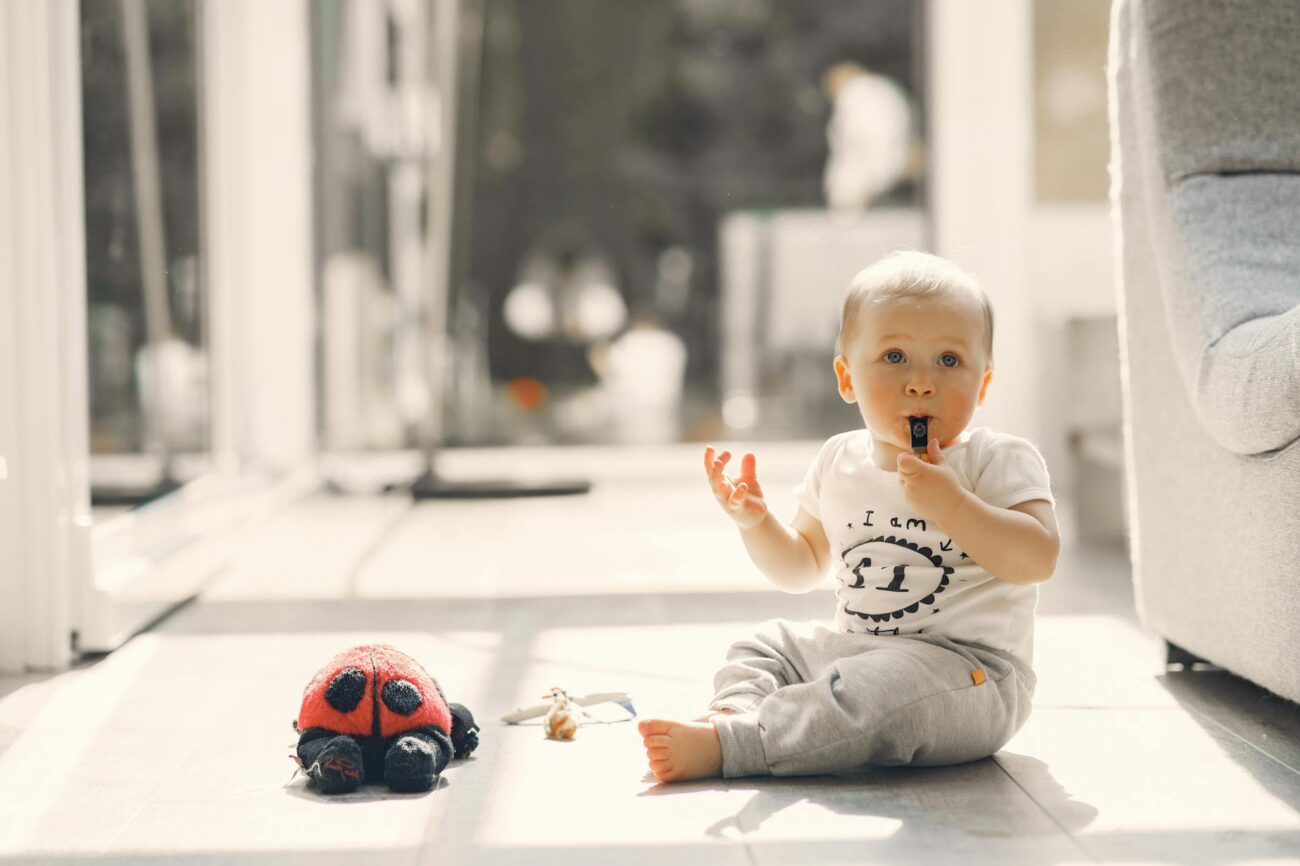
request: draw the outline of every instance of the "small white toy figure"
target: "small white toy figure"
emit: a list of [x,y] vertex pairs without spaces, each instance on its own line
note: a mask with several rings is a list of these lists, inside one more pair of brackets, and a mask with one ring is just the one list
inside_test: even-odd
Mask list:
[[575,705],[563,689],[556,687],[550,690],[548,696],[553,702],[546,715],[543,728],[547,739],[572,740],[576,733],[583,711]]

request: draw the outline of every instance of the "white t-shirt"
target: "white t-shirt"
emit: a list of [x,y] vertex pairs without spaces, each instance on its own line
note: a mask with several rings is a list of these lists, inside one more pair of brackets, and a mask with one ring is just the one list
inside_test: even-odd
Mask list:
[[[1009,652],[1032,666],[1033,618],[1038,593],[1037,585],[1018,585],[998,580],[966,555],[944,532],[915,512],[903,497],[897,473],[877,467],[872,459],[873,439],[870,430],[858,429],[829,438],[795,493],[800,506],[823,523],[838,579],[836,625],[842,631],[883,635],[929,633]],[[981,427],[968,431],[942,453],[964,487],[989,504],[1003,509],[1038,498],[1054,504],[1046,463],[1033,445],[1024,439]]]

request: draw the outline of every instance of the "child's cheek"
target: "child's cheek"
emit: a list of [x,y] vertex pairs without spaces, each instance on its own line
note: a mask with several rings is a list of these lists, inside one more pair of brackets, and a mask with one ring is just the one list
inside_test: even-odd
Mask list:
[[977,404],[978,391],[973,380],[971,382],[963,381],[958,383],[958,387],[949,390],[948,395],[949,414],[968,413],[973,412]]
[[886,433],[895,438],[902,436],[903,430],[896,422],[900,417],[895,396],[899,391],[899,387],[890,382],[879,379],[873,379],[867,391],[868,408],[875,422],[881,426],[880,433]]

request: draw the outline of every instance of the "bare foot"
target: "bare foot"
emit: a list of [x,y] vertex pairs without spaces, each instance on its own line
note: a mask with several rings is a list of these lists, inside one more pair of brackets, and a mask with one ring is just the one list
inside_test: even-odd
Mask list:
[[657,719],[645,719],[637,727],[643,738],[651,772],[659,782],[667,782],[720,776],[722,769],[722,755],[720,743],[715,727],[711,722],[680,722]]

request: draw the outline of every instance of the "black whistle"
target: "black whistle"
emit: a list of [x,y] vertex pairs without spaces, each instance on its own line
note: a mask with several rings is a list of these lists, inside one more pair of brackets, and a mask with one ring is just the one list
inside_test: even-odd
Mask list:
[[909,417],[911,444],[912,450],[919,456],[926,454],[928,449],[928,418],[921,416]]

